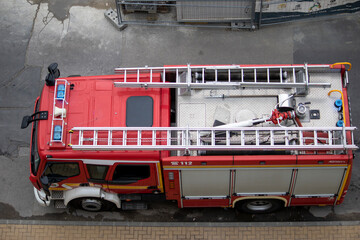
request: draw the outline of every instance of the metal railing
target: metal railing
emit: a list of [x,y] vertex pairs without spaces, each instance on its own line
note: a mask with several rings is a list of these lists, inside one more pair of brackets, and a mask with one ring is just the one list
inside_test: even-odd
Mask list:
[[[132,0],[115,0],[116,10],[109,9],[105,12],[105,16],[115,25],[120,29],[125,28],[128,24],[137,25],[174,26],[208,27],[229,28],[247,28],[254,29],[255,25],[254,21],[255,17],[255,0],[180,0],[174,1],[152,0],[144,0],[140,1]],[[203,24],[205,23],[212,23],[210,24]]]

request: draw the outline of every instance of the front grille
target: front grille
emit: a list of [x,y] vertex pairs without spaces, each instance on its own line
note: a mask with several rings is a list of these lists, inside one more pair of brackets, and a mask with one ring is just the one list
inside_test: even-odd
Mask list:
[[66,207],[63,200],[55,200],[54,203],[55,208],[59,209],[63,209],[66,208]]
[[63,192],[64,191],[51,191],[51,199],[64,199]]

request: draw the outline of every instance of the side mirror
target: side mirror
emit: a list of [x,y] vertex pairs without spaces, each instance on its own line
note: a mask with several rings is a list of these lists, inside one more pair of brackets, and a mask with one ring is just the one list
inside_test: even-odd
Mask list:
[[22,129],[26,128],[31,122],[41,120],[47,120],[48,118],[48,111],[39,111],[30,116],[24,116],[22,121],[21,128]]
[[60,70],[56,67],[58,67],[58,65],[57,63],[53,63],[48,66],[48,72],[49,72],[45,79],[46,85],[49,86],[54,86],[55,84],[55,79],[59,77],[60,75]]
[[33,118],[30,116],[24,116],[22,121],[21,128],[22,129],[27,128],[27,127],[30,123],[30,121],[31,123]]

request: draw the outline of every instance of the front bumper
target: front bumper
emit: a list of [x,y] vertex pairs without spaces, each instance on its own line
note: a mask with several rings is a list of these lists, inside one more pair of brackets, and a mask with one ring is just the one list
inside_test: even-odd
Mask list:
[[46,195],[46,194],[42,188],[40,191],[38,190],[34,187],[34,193],[36,201],[42,206],[46,207],[49,206],[51,201],[50,201]]

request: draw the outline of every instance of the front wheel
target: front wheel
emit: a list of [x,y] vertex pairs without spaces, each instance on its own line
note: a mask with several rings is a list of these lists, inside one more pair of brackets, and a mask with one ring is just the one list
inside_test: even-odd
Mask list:
[[236,203],[235,207],[239,210],[249,213],[270,213],[278,210],[283,206],[283,202],[278,200],[268,199],[249,199],[251,200],[247,200],[241,201]]
[[86,211],[95,212],[110,210],[110,209],[114,208],[114,204],[110,202],[101,199],[95,198],[82,198],[78,199],[72,200],[70,204],[76,208],[78,208],[82,209]]

